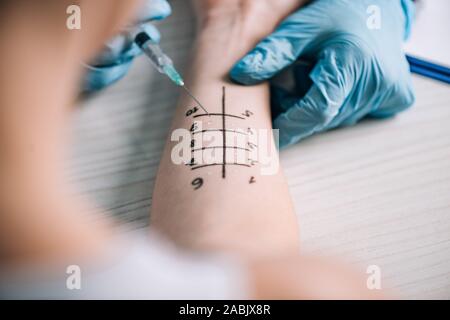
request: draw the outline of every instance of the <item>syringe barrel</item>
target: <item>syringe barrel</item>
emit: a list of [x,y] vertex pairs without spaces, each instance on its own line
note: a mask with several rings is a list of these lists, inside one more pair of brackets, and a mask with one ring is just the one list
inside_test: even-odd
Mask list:
[[173,66],[173,62],[161,49],[159,45],[153,42],[149,36],[145,33],[141,33],[136,36],[136,42],[146,55],[149,57],[151,61],[160,73],[165,73],[164,66],[168,65]]

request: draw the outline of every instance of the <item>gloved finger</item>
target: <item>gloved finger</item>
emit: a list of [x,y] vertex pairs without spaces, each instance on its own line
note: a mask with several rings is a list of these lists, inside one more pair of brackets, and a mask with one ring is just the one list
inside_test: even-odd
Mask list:
[[416,7],[415,3],[411,0],[401,0],[401,4],[403,11],[405,14],[405,28],[404,39],[405,41],[409,39],[411,33],[413,22],[415,18],[416,12]]
[[[140,49],[134,42],[134,37],[137,31],[133,30],[132,32],[123,33],[115,37],[109,41],[105,44],[101,54],[92,64],[96,66],[108,66],[114,64],[121,64],[128,61],[132,59],[141,53]],[[139,30],[147,32],[152,39],[156,42],[160,41],[161,36],[159,32],[156,27],[151,24],[145,24],[140,26],[139,25]]]
[[341,108],[352,89],[355,81],[354,70],[346,69],[348,61],[348,56],[344,55],[337,50],[330,49],[325,52],[315,67],[310,75],[313,84],[306,95],[300,99],[295,99],[290,96],[286,97],[280,101],[280,108],[285,111],[276,117],[274,121],[274,127],[280,130],[280,148],[294,143],[317,132],[326,130],[328,125],[337,117]]
[[263,40],[233,67],[230,73],[231,78],[238,83],[249,85],[261,82],[270,78],[283,69],[294,62],[299,57],[312,41],[316,40],[323,27],[315,21],[323,10],[319,7],[322,6],[320,0],[312,11],[310,7],[302,8],[284,20],[273,33]]
[[156,27],[151,24],[145,22],[152,20],[162,19],[171,14],[171,8],[166,0],[146,0],[139,9],[137,21],[138,26],[132,28],[127,32],[123,32],[110,40],[105,45],[102,53],[93,64],[98,65],[103,65],[120,64],[133,58],[141,53],[140,49],[134,42],[134,37],[138,31],[146,31],[152,39],[156,42],[160,41],[161,36]]
[[97,67],[90,66],[86,66],[87,72],[83,85],[83,92],[89,92],[99,90],[112,84],[120,79],[126,75],[132,63],[132,59],[129,60],[122,63],[114,65]]
[[167,17],[171,14],[171,8],[169,4],[166,0],[145,0],[143,5],[139,7],[139,11],[136,18],[137,23],[143,23],[154,20],[161,20]]
[[[381,105],[369,114],[371,117],[382,118],[386,118],[391,117],[407,109],[413,105],[415,101],[415,96],[413,87],[412,82],[412,78],[409,70],[405,70],[402,76],[388,84],[388,88],[385,94],[386,98],[381,103]],[[404,69],[408,69],[408,66],[405,65]]]

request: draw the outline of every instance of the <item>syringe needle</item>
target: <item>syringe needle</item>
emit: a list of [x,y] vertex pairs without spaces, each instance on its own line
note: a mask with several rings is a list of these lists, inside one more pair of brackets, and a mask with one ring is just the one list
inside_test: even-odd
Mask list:
[[189,96],[206,112],[206,114],[210,115],[209,114],[209,113],[206,109],[194,96],[187,88],[184,84],[183,86],[182,86]]
[[172,61],[161,49],[158,44],[156,44],[144,30],[136,35],[135,40],[136,43],[149,58],[152,63],[160,73],[162,73],[169,77],[172,82],[178,86],[183,87],[190,97],[209,115],[209,113],[206,109],[192,94],[186,87],[182,78],[173,65]]

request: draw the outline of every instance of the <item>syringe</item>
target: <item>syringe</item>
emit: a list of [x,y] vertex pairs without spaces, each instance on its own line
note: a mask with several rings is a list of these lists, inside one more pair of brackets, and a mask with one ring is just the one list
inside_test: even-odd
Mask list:
[[209,113],[203,105],[192,94],[186,87],[184,81],[181,76],[176,70],[172,61],[161,49],[159,45],[154,42],[146,32],[142,31],[135,36],[135,42],[150,59],[152,63],[160,73],[165,74],[172,82],[178,86],[182,87],[193,100],[209,115]]

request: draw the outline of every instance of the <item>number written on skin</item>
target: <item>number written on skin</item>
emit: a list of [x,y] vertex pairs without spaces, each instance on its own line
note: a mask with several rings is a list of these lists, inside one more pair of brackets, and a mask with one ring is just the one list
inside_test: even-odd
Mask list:
[[188,117],[195,113],[199,110],[198,107],[193,107],[195,108],[190,109],[186,112],[186,116]]
[[202,178],[197,178],[193,180],[192,183],[191,183],[194,188],[194,190],[198,190],[199,189],[203,186],[203,182],[204,182]]

